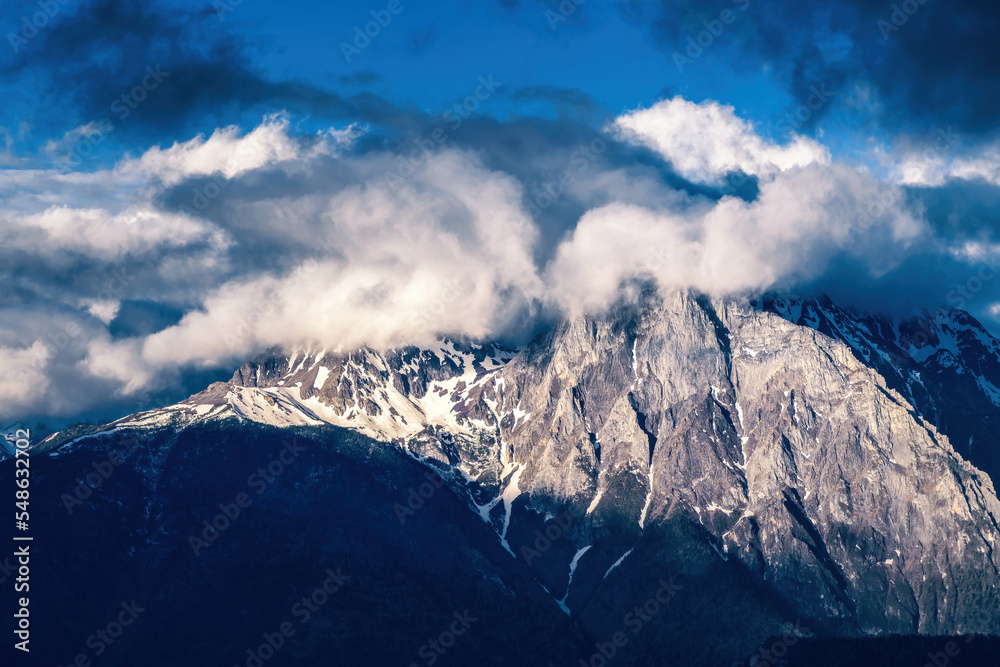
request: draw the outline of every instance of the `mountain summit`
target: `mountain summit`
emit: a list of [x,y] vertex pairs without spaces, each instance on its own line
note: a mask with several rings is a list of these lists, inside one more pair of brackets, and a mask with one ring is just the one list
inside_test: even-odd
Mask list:
[[[511,575],[533,581],[542,600],[571,624],[561,638],[571,646],[582,636],[600,640],[619,630],[633,595],[673,576],[724,607],[709,611],[677,592],[676,605],[685,613],[655,618],[660,630],[637,636],[622,653],[635,663],[699,619],[746,634],[684,651],[710,665],[745,659],[762,640],[789,632],[842,636],[1000,634],[1000,504],[988,473],[998,472],[994,427],[1000,417],[1000,346],[971,317],[956,310],[905,322],[850,313],[827,300],[769,297],[747,302],[678,291],[619,305],[606,314],[564,321],[520,350],[445,340],[432,349],[270,352],[240,366],[229,383],[218,383],[180,404],[132,416],[81,437],[58,434],[41,445],[60,461],[68,454],[111,448],[123,432],[149,443],[135,472],[160,522],[176,511],[162,494],[184,493],[187,483],[170,461],[185,469],[194,453],[177,449],[187,433],[222,433],[222,442],[199,437],[199,448],[235,447],[244,434],[276,428],[327,443],[331,433],[354,433],[346,450],[360,468],[389,485],[377,493],[384,514],[396,516],[401,526],[436,502],[436,491],[407,493],[404,482],[423,469],[466,515],[457,525],[467,541],[492,539],[503,551],[463,566],[505,582]],[[136,530],[128,549],[146,549],[160,538]],[[297,503],[308,502],[305,482],[284,491]],[[341,477],[338,493],[351,493],[358,479]],[[318,534],[309,539],[337,541],[336,535]]]

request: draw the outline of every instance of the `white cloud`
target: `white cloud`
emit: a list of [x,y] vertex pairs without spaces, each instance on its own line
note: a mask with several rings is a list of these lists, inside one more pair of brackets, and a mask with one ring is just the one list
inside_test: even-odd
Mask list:
[[37,214],[16,217],[9,220],[0,236],[7,245],[32,246],[45,253],[68,251],[80,252],[102,260],[112,260],[127,253],[140,254],[165,247],[181,247],[197,241],[206,241],[218,249],[224,248],[228,243],[224,233],[186,215],[165,213],[145,204],[114,213],[101,209],[73,208],[69,206],[55,206]]
[[923,222],[905,209],[900,191],[842,165],[814,165],[786,172],[762,184],[759,197],[751,203],[729,196],[707,211],[694,209],[681,213],[670,210],[656,210],[619,203],[586,212],[570,240],[563,244],[547,272],[547,283],[552,286],[551,296],[567,311],[576,312],[599,309],[613,299],[623,281],[633,278],[653,278],[664,287],[691,287],[713,294],[740,293],[820,276],[835,253],[846,252],[867,261],[873,271],[883,271],[902,254],[904,248],[927,231]]
[[0,375],[0,418],[9,418],[18,416],[20,410],[29,409],[37,403],[37,397],[46,395],[50,382],[46,372],[46,366],[51,357],[51,351],[40,340],[27,347],[22,348],[0,347],[0,367],[3,371]]
[[97,121],[91,121],[83,125],[78,126],[64,133],[63,137],[59,139],[50,139],[44,146],[45,151],[57,158],[67,159],[69,153],[79,142],[82,138],[87,137],[101,136],[103,133],[101,127],[101,123]]
[[971,264],[979,264],[984,263],[995,264],[1000,256],[1000,244],[996,243],[989,243],[978,241],[965,241],[958,244],[949,246],[948,250],[952,256],[961,261]]
[[85,300],[84,304],[88,312],[101,321],[106,324],[110,324],[114,319],[120,308],[120,301],[112,300]]
[[733,107],[708,101],[697,104],[678,97],[657,103],[651,107],[623,114],[614,121],[614,126],[625,140],[651,148],[667,159],[682,176],[696,182],[719,184],[728,173],[741,171],[749,175],[768,177],[785,170],[814,163],[828,164],[831,159],[827,148],[808,138],[794,135],[791,142],[785,145],[774,144],[760,137],[752,124],[737,116]]
[[[476,153],[441,147],[396,186],[385,175],[397,173],[400,156],[383,150],[354,155],[344,150],[358,131],[352,128],[305,137],[295,136],[287,119],[272,117],[250,132],[229,128],[119,161],[114,169],[89,173],[0,173],[0,240],[37,261],[73,255],[90,261],[51,269],[75,272],[56,286],[46,285],[46,310],[78,323],[78,332],[44,366],[50,389],[30,399],[37,408],[70,411],[93,405],[109,392],[130,395],[163,387],[176,379],[178,368],[228,366],[271,346],[337,346],[422,344],[443,333],[486,338],[530,328],[537,310],[551,305],[568,312],[598,310],[614,299],[623,281],[636,277],[718,293],[757,289],[816,276],[837,252],[860,255],[875,270],[884,270],[924,229],[919,217],[906,212],[899,189],[830,161],[826,149],[804,138],[782,147],[763,140],[728,107],[674,100],[620,117],[617,127],[633,141],[652,142],[691,179],[713,182],[735,168],[761,177],[759,198],[750,203],[730,197],[717,201],[672,190],[649,167],[589,161],[560,195],[585,212],[564,238],[525,213],[525,186],[511,174],[491,169]],[[208,216],[181,215],[164,210],[160,195],[189,178],[217,173],[236,179],[255,170],[278,168],[290,175],[295,187],[270,184],[249,198],[219,197]],[[180,317],[112,337],[107,326],[116,316],[128,325],[127,303],[165,304]],[[0,340],[11,350],[32,349],[34,325]],[[573,164],[568,156],[546,156],[553,164]],[[858,217],[877,202],[873,218]]]
[[883,156],[883,162],[888,164],[891,176],[896,182],[906,185],[938,187],[951,180],[983,180],[994,185],[1000,186],[1000,141],[963,154],[954,155],[951,150],[952,144],[938,143],[919,151],[903,151],[893,159]]
[[166,149],[154,147],[146,151],[140,158],[123,160],[115,170],[126,175],[138,173],[148,177],[155,176],[167,185],[173,185],[188,177],[220,173],[228,179],[250,170],[322,153],[332,154],[350,145],[361,131],[353,125],[341,130],[330,130],[318,136],[316,144],[308,148],[290,136],[288,119],[280,115],[272,115],[252,131],[241,136],[240,128],[232,126],[216,130],[207,140],[201,135],[182,143],[176,143]]
[[[93,348],[86,363],[91,372],[128,381],[128,391],[141,389],[116,359],[141,360],[146,369],[185,364],[209,366],[234,360],[271,345],[320,344],[330,346],[425,344],[441,333],[461,334],[476,338],[488,337],[507,326],[514,314],[525,311],[544,294],[531,251],[538,231],[520,206],[521,187],[512,177],[487,170],[471,154],[445,150],[432,156],[408,181],[393,191],[378,172],[370,181],[328,196],[319,213],[321,233],[312,246],[329,248],[331,253],[302,263],[285,275],[267,275],[229,282],[209,291],[200,308],[186,315],[181,322],[144,340],[137,354],[129,341],[116,343],[122,354],[103,345]],[[143,370],[140,375],[151,377],[153,371]]]
[[144,389],[160,389],[163,381],[158,382],[150,367],[142,361],[140,353],[141,341],[133,339],[113,341],[108,336],[99,336],[90,341],[87,347],[86,357],[79,363],[80,367],[95,377],[113,380],[120,384],[120,393],[128,395]]

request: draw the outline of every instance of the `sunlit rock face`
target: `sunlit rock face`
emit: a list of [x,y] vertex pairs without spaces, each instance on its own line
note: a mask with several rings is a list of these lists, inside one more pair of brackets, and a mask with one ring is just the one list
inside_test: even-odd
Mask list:
[[[403,485],[385,465],[390,454],[429,474],[500,550],[500,564],[482,564],[502,580],[508,566],[533,579],[547,602],[593,637],[617,630],[624,590],[641,590],[647,579],[684,572],[703,595],[726,600],[734,632],[754,617],[754,630],[700,659],[740,659],[765,637],[782,633],[802,619],[835,635],[1000,634],[999,504],[987,469],[996,459],[996,441],[975,419],[994,420],[999,346],[972,318],[955,310],[906,321],[848,313],[824,298],[719,299],[678,290],[664,294],[642,292],[602,314],[565,320],[520,349],[446,339],[431,348],[272,351],[244,364],[232,377],[177,405],[129,417],[104,428],[103,434],[129,432],[159,448],[174,435],[205,429],[230,434],[214,447],[234,446],[241,434],[264,428],[297,433],[352,432],[351,451],[393,491],[378,491],[393,517],[408,517],[435,500],[415,497],[412,469]],[[61,433],[42,445],[58,456],[85,450],[103,438],[102,431],[81,438]],[[151,455],[145,472],[151,492],[170,466],[168,454]],[[658,638],[684,634],[664,616]],[[951,441],[968,433],[973,444],[959,454]],[[338,479],[338,492],[350,493],[352,478]]]

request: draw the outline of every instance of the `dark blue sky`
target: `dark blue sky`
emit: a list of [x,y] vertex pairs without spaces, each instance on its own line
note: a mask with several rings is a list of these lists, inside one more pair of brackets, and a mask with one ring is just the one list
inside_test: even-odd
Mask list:
[[[141,81],[146,66],[160,64],[172,77],[154,103],[160,109],[140,109],[105,146],[121,150],[171,140],[233,122],[246,122],[279,105],[295,112],[299,122],[323,124],[344,118],[379,119],[379,108],[439,114],[474,91],[479,75],[504,83],[504,94],[485,102],[478,111],[503,120],[519,116],[571,117],[592,122],[678,94],[696,102],[708,98],[735,106],[741,116],[757,121],[765,133],[782,134],[798,105],[795,77],[779,55],[764,53],[746,36],[760,25],[787,17],[772,17],[773,8],[753,0],[710,3],[691,8],[640,3],[464,2],[401,0],[394,15],[386,3],[257,2],[153,2],[54,0],[59,10],[33,37],[3,50],[4,77],[2,123],[10,129],[28,123],[31,132],[16,139],[16,154],[33,156],[48,139],[111,113],[112,101]],[[822,57],[836,64],[854,40],[880,36],[874,20],[828,38]],[[23,23],[41,11],[37,2],[4,3],[0,25],[20,37],[33,31]],[[815,131],[819,116],[846,113],[843,90],[837,90],[830,107],[810,114],[809,131]],[[854,121],[848,133],[838,122],[818,123],[833,141],[858,140]],[[359,38],[355,29],[367,27],[376,36]],[[817,72],[815,86],[832,85]],[[376,17],[389,22],[374,31]]]
[[277,5],[252,0],[187,2],[103,0],[14,1],[0,9],[7,44],[1,54],[3,105],[0,120],[12,136],[16,156],[35,157],[48,140],[96,119],[111,117],[114,100],[143,80],[145,67],[159,64],[171,75],[155,98],[119,126],[100,151],[112,160],[117,152],[173,140],[230,123],[245,123],[277,108],[288,109],[304,127],[345,119],[405,123],[398,114],[439,114],[474,91],[478,77],[492,75],[505,89],[477,110],[502,121],[521,116],[568,117],[592,123],[674,95],[729,104],[767,136],[784,137],[792,131],[822,135],[835,154],[854,158],[873,141],[894,142],[901,130],[924,142],[942,127],[954,127],[968,144],[993,133],[1000,100],[995,74],[997,10],[987,2],[872,3],[852,1],[773,4],[751,0],[588,2],[541,0],[462,2],[405,1],[365,3],[288,1]]

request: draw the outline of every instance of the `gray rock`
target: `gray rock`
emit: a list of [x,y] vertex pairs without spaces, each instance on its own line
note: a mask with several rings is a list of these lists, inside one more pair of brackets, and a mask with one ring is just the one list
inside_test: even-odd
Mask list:
[[[505,547],[517,554],[515,535],[526,535],[565,507],[586,509],[566,534],[573,548],[559,552],[558,563],[536,571],[548,591],[565,586],[564,609],[580,612],[631,543],[677,519],[695,525],[720,559],[740,563],[799,617],[824,619],[866,634],[1000,633],[1000,558],[997,554],[1000,508],[990,477],[966,461],[933,422],[953,400],[944,395],[956,384],[924,382],[925,399],[914,398],[912,374],[947,365],[943,352],[915,355],[899,333],[906,325],[864,320],[825,302],[711,299],[684,290],[661,295],[647,293],[604,314],[565,321],[520,350],[445,341],[440,349],[358,350],[348,353],[273,351],[240,367],[229,385],[229,402],[241,387],[261,392],[263,411],[244,414],[266,422],[268,404],[285,411],[308,410],[308,418],[365,430],[435,467],[450,470],[447,479],[494,528]],[[950,313],[943,324],[966,343],[950,352],[967,375],[990,379],[1000,345],[960,314]],[[578,549],[601,543],[579,561],[570,585],[569,560]],[[980,448],[996,453],[996,441],[979,430]],[[219,405],[221,388],[213,386],[205,401]],[[961,418],[951,413],[946,422],[955,433]],[[572,595],[572,586],[585,586],[589,592]]]

